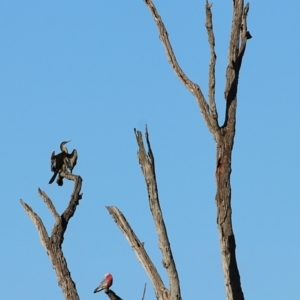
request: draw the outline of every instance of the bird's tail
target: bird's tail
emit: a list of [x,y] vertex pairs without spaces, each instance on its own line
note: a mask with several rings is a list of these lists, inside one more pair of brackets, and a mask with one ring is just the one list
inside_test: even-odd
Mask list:
[[56,173],[55,171],[49,182],[49,184],[52,184],[54,181],[57,175],[57,171]]
[[100,285],[101,286],[99,286],[94,290],[94,294],[95,293],[102,291],[104,288],[104,287]]
[[56,181],[59,186],[62,186],[63,184],[63,179],[60,175],[59,173],[58,176],[58,177]]

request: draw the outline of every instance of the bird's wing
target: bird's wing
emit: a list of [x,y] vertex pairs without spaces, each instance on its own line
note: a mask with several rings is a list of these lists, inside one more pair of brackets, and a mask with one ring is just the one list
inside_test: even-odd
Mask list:
[[57,175],[57,171],[56,173],[55,171],[49,182],[49,184],[53,183],[53,182],[55,179]]
[[72,171],[75,166],[77,162],[78,156],[77,151],[75,148],[70,154],[66,154],[68,159],[67,159],[66,163],[67,163],[68,170],[69,168],[71,173],[72,173]]
[[53,171],[54,172],[56,168],[56,162],[55,155],[55,151],[53,151],[51,155],[51,171]]
[[99,292],[106,288],[107,283],[107,279],[105,279],[107,278],[103,279],[99,285],[94,291],[94,293]]
[[106,289],[109,289],[110,285],[111,287],[113,283],[113,278],[111,275],[110,277],[106,277]]

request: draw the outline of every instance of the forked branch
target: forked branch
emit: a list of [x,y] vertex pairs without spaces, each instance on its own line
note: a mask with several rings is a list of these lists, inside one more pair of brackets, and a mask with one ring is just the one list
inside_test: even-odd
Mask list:
[[138,238],[122,213],[117,207],[110,206],[106,207],[113,218],[133,249],[139,261],[140,261],[152,282],[157,299],[164,300],[181,300],[179,279],[166,229],[164,222],[163,216],[159,201],[155,170],[154,156],[151,147],[148,132],[146,126],[146,139],[148,150],[147,154],[144,146],[142,133],[134,129],[139,149],[138,153],[138,157],[146,183],[148,194],[149,205],[154,221],[159,240],[159,247],[162,253],[163,266],[166,268],[169,280],[170,288],[169,290],[165,287],[159,274],[156,268],[147,253],[142,242]]
[[65,259],[61,248],[64,238],[64,234],[67,228],[69,221],[74,214],[79,201],[82,197],[81,190],[82,180],[80,176],[79,176],[65,172],[60,174],[62,176],[72,180],[75,182],[73,192],[69,204],[64,212],[60,217],[57,212],[51,199],[46,194],[46,193],[38,189],[39,195],[44,201],[51,212],[55,219],[55,224],[53,227],[51,236],[49,236],[41,219],[28,204],[21,200],[20,201],[23,207],[35,225],[40,237],[41,242],[50,258],[58,279],[58,283],[62,290],[66,299],[79,300],[79,297],[76,290],[76,286],[72,279]]
[[170,299],[181,299],[179,279],[168,236],[166,227],[164,221],[162,211],[160,205],[158,193],[158,189],[156,180],[154,156],[151,148],[148,131],[146,126],[146,132],[145,134],[148,150],[147,154],[143,142],[142,133],[134,129],[139,149],[138,153],[138,157],[145,180],[148,192],[148,197],[150,209],[153,217],[156,229],[159,239],[159,247],[162,253],[163,259],[163,265],[167,271],[170,284]]
[[160,38],[166,51],[167,56],[168,60],[175,72],[178,77],[192,94],[195,96],[204,119],[210,131],[214,134],[218,129],[218,125],[215,111],[212,115],[210,112],[210,108],[203,94],[199,85],[190,80],[183,71],[178,63],[172,48],[172,46],[169,40],[168,34],[164,24],[152,0],[144,0],[149,9],[158,28],[159,34],[160,34]]

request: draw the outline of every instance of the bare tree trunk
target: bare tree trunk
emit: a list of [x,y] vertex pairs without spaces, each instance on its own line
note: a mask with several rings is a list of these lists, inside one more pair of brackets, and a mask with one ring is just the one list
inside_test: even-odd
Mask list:
[[225,279],[225,286],[227,295],[227,299],[244,299],[241,285],[239,272],[237,264],[235,251],[236,247],[231,216],[232,212],[231,205],[231,186],[230,182],[231,166],[231,155],[233,143],[234,132],[232,127],[230,131],[224,133],[217,146],[217,157],[219,157],[217,164],[216,178],[217,184],[216,202],[217,206],[217,221],[219,232],[221,249],[223,270]]

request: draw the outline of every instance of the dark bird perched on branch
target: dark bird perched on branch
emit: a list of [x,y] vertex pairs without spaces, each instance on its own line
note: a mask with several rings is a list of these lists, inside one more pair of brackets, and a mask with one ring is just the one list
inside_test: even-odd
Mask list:
[[77,154],[77,150],[75,149],[69,154],[67,149],[64,145],[71,141],[65,141],[60,144],[61,153],[55,155],[55,151],[52,152],[51,157],[51,171],[55,173],[53,175],[49,182],[50,185],[55,179],[58,174],[57,183],[60,186],[64,185],[63,184],[63,179],[60,175],[61,170],[62,171],[67,171],[68,168],[71,173],[72,173],[72,171],[75,166],[77,162],[78,155]]

